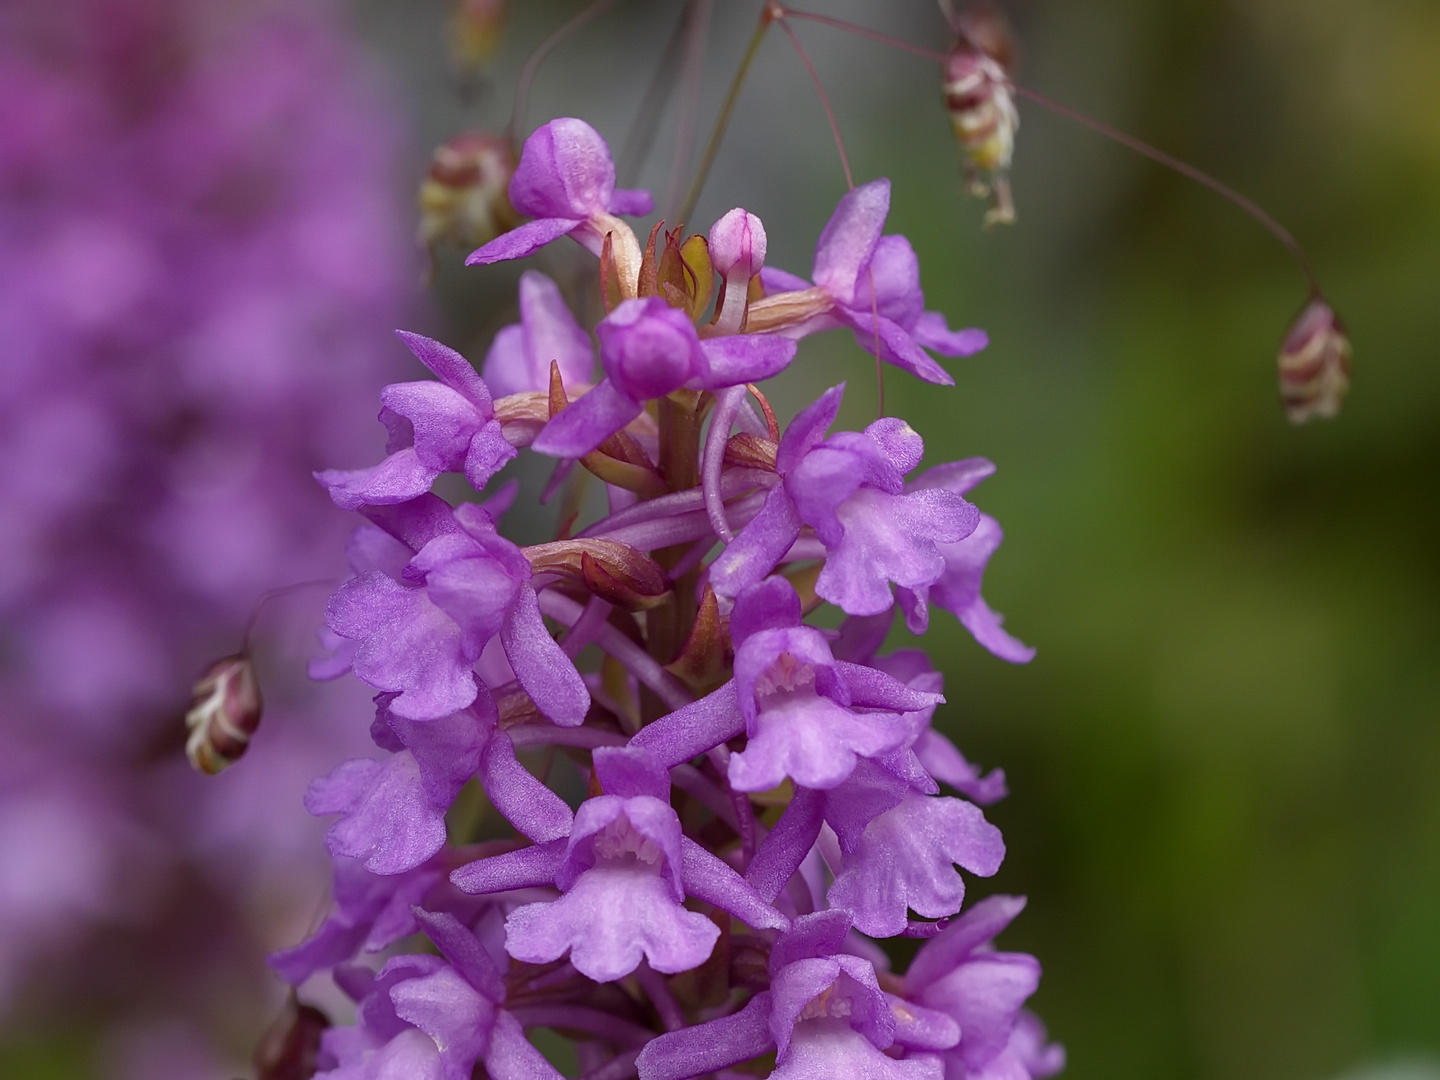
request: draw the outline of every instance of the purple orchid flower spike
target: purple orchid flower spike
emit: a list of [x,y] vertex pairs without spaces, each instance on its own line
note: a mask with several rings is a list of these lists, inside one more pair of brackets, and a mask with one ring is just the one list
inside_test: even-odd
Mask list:
[[498,535],[486,511],[470,503],[453,510],[436,496],[427,495],[398,506],[368,508],[367,515],[414,554],[398,577],[382,568],[368,570],[347,582],[330,600],[326,621],[334,634],[358,642],[353,657],[355,675],[377,689],[398,694],[388,705],[394,715],[411,720],[434,720],[465,709],[479,693],[473,667],[489,640],[498,637],[517,678],[543,714],[557,723],[574,726],[582,722],[589,706],[589,693],[574,666],[545,628],[531,581],[531,566],[518,547]]
[[[955,615],[980,644],[996,656],[1013,663],[1025,663],[1033,659],[1036,651],[1002,629],[1003,617],[990,609],[980,592],[985,567],[1003,539],[1003,531],[994,517],[981,513],[973,531],[961,540],[941,543],[938,548],[945,567],[940,576],[928,584],[900,588],[899,601],[911,633],[922,634],[928,626],[928,609],[931,601]],[[948,492],[962,497],[996,470],[986,459],[976,458],[937,467],[921,475],[907,486],[907,492]]]
[[501,236],[473,252],[466,260],[467,265],[483,265],[526,256],[567,233],[598,256],[607,233],[630,230],[613,217],[617,214],[640,215],[651,213],[654,203],[646,191],[617,189],[615,169],[607,143],[590,125],[576,118],[560,118],[543,125],[528,137],[509,187],[509,199],[516,210],[535,219]]
[[548,277],[536,271],[526,271],[521,276],[519,284],[520,323],[504,327],[497,334],[484,362],[483,378],[496,398],[524,392],[547,392],[550,384],[550,366],[552,361],[558,364],[565,387],[583,387],[589,384],[594,364],[594,350],[589,337],[576,321],[555,283]]
[[881,359],[930,382],[950,386],[954,379],[924,350],[931,349],[951,358],[971,355],[986,347],[989,339],[982,329],[950,330],[943,315],[925,310],[914,249],[902,235],[881,236],[890,201],[890,182],[882,178],[853,189],[843,197],[819,238],[812,272],[814,283],[768,267],[761,275],[768,297],[750,306],[749,329],[759,332],[771,331],[798,337],[841,326],[851,328],[858,344]]
[[536,451],[561,458],[581,458],[640,415],[646,401],[663,397],[679,388],[715,390],[768,378],[782,371],[795,356],[796,343],[781,337],[766,335],[723,336],[701,340],[688,316],[657,296],[623,301],[597,328],[605,377],[591,390],[554,416],[531,445]]
[[360,470],[327,470],[314,474],[338,506],[348,510],[407,501],[428,492],[436,478],[443,472],[462,472],[477,491],[518,453],[505,439],[494,415],[491,393],[482,379],[464,357],[440,343],[417,334],[397,330],[399,337],[441,381],[392,384],[382,390],[380,418],[389,432],[386,460],[374,467]]
[[900,419],[881,419],[861,433],[843,432],[826,439],[824,434],[836,416],[844,387],[841,383],[795,417],[779,444],[775,468],[784,481],[769,492],[763,508],[711,567],[710,583],[719,596],[732,597],[772,571],[800,538],[802,526],[810,525],[826,551],[826,563],[816,583],[816,593],[851,615],[874,615],[894,605],[890,583],[915,590],[940,580],[946,565],[936,545],[957,542],[969,535],[979,522],[979,512],[956,493],[939,487],[905,491],[903,477],[919,463],[924,447],[920,436]]
[[783,928],[787,921],[759,898],[731,867],[682,834],[679,819],[668,803],[669,777],[656,757],[642,748],[602,748],[594,751],[597,776],[606,794],[583,803],[568,839],[474,862],[451,875],[457,887],[477,894],[553,884],[562,891],[560,899],[518,907],[506,921],[506,949],[514,958],[531,963],[548,963],[568,953],[576,970],[600,983],[617,980],[633,972],[643,959],[657,972],[676,973],[696,968],[708,958],[721,931],[708,917],[682,907],[687,894],[718,906],[755,927]]
[[[959,1024],[963,1036],[956,1046],[943,1052],[947,1075],[966,1077],[1032,1077],[1019,1053],[1025,1049],[1024,1036],[1012,1049],[1012,1041],[1023,1004],[1039,986],[1040,964],[1029,955],[994,951],[989,942],[1024,909],[1024,897],[992,896],[977,904],[920,949],[903,980],[906,996],[925,1006],[947,1014]],[[1041,1065],[1063,1064],[1063,1048],[1047,1052],[1041,1048],[1032,1059]]]

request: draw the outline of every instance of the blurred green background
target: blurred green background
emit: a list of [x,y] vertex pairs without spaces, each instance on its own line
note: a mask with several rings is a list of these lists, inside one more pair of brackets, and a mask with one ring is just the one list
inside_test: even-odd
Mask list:
[[[1278,404],[1273,354],[1305,291],[1285,252],[1235,208],[1119,147],[1025,104],[1013,174],[1018,224],[982,233],[982,204],[965,198],[933,65],[818,26],[796,25],[832,95],[859,180],[888,175],[895,185],[890,227],[914,241],[930,307],[991,332],[991,349],[950,366],[958,386],[943,391],[890,373],[887,404],[927,438],[927,464],[984,454],[1000,469],[975,495],[1008,536],[987,577],[986,598],[1040,654],[1027,668],[1003,665],[942,616],[925,642],[946,673],[949,703],[936,718],[973,761],[1006,769],[1013,794],[989,812],[1010,847],[1005,867],[971,892],[1025,892],[1031,905],[1000,944],[1036,953],[1047,973],[1033,1005],[1070,1052],[1070,1080],[1318,1080],[1386,1060],[1440,1055],[1440,233],[1440,5],[1431,0],[1016,0],[1006,6],[1020,36],[1020,81],[1186,158],[1260,201],[1304,242],[1355,343],[1354,390],[1340,419],[1292,429]],[[845,184],[809,80],[781,35],[771,34],[744,94],[694,226],[742,203],[767,223],[771,264],[805,273],[814,240]],[[360,0],[354,20],[413,118],[416,182],[434,144],[468,126],[501,126],[523,56],[580,3],[516,2],[504,53],[477,98],[462,101],[444,61],[445,0]],[[619,145],[679,6],[674,0],[628,0],[558,51],[541,71],[528,119],[580,114]],[[512,320],[515,268],[439,266],[431,330],[478,359],[497,326]],[[873,364],[844,334],[808,340],[777,401],[788,415],[820,387],[848,379],[847,423],[874,418]],[[808,5],[938,49],[948,45],[938,10],[926,0],[806,0]],[[760,3],[722,0],[715,13],[700,121],[706,131]],[[0,1057],[5,1075],[64,1076],[84,1048],[49,1044]],[[665,191],[673,107],[642,181]]]

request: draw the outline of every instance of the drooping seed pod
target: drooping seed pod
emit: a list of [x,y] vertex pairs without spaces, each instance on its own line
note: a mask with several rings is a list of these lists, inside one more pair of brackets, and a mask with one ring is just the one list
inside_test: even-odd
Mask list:
[[965,173],[968,191],[973,195],[991,198],[991,207],[985,218],[986,225],[1014,222],[1014,213],[1007,173],[1012,158],[1019,117],[1008,78],[1003,68],[980,48],[962,38],[946,62],[943,88],[954,134],[966,153]]
[[282,1013],[261,1038],[253,1057],[258,1080],[309,1080],[315,1074],[322,1033],[330,1026],[330,1021],[321,1011],[311,1006],[299,1004],[292,993]]
[[259,684],[251,658],[245,653],[225,657],[211,664],[194,685],[191,703],[185,718],[188,734],[185,753],[196,770],[212,775],[217,774],[243,756],[261,719],[263,706]]
[[1333,418],[1338,414],[1350,385],[1352,346],[1332,308],[1323,298],[1316,297],[1310,301],[1291,326],[1278,355],[1279,386],[1287,415],[1292,423],[1301,424],[1313,418]]
[[507,190],[516,165],[513,147],[507,138],[483,132],[466,132],[438,146],[418,194],[420,213],[419,242],[430,249],[442,241],[466,248],[479,247],[521,223],[521,217],[510,204]]
[[451,51],[462,77],[471,77],[488,63],[498,49],[506,23],[507,13],[505,0],[454,0],[450,28]]

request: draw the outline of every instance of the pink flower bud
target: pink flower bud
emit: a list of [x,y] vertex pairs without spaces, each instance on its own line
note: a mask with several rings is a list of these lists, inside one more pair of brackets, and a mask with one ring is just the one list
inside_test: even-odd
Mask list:
[[758,217],[740,208],[734,208],[713,225],[709,234],[709,251],[715,270],[723,277],[730,277],[733,273],[742,274],[747,278],[758,275],[765,262],[767,240],[764,226]]
[[1315,417],[1332,418],[1338,414],[1350,384],[1352,346],[1333,310],[1323,299],[1317,297],[1308,304],[1292,325],[1278,356],[1279,384],[1287,415],[1293,424],[1301,424]]

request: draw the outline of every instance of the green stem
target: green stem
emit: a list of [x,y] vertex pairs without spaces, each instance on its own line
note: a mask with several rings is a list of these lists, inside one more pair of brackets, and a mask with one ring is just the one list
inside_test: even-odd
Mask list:
[[714,162],[744,81],[773,18],[771,8],[767,5],[733,79],[698,167],[697,172],[675,221],[683,223],[688,220],[695,208]]

